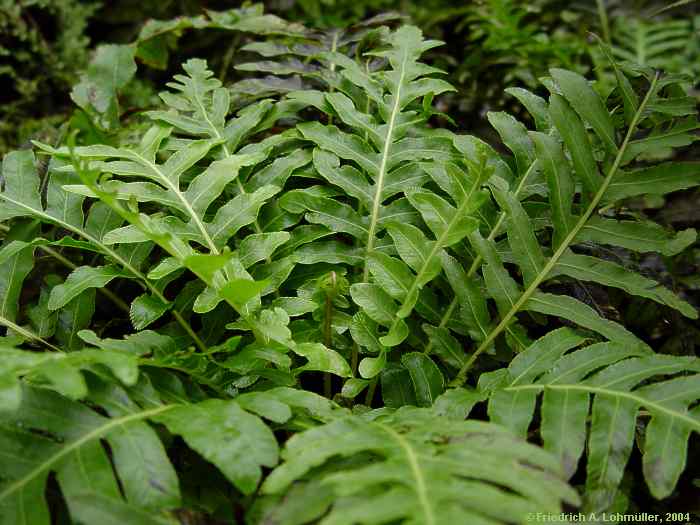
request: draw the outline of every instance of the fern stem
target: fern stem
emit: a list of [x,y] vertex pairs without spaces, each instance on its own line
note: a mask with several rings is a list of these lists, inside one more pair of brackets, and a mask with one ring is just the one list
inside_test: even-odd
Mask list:
[[432,525],[436,524],[435,511],[432,506],[425,477],[418,461],[418,456],[409,443],[402,435],[392,428],[386,425],[379,423],[378,425],[397,442],[405,454],[413,476],[415,481],[416,491],[420,505],[423,509],[424,521],[425,525]]
[[[379,215],[382,199],[384,179],[386,175],[389,154],[391,147],[396,120],[398,114],[400,110],[400,102],[401,88],[405,74],[405,70],[407,57],[404,56],[401,66],[401,73],[398,81],[392,109],[388,123],[379,169],[376,181],[376,187],[371,214],[366,247],[362,282],[368,282],[369,274],[368,255],[373,252],[375,241],[375,236],[378,224]],[[374,378],[368,387],[367,398],[370,404],[376,387],[376,378]],[[359,350],[355,344],[351,358],[351,362],[359,362]]]
[[[120,256],[113,250],[99,240],[83,230],[46,213],[40,210],[35,209],[25,204],[10,197],[4,195],[3,199],[17,206],[25,209],[31,213],[38,216],[47,222],[54,223],[67,230],[83,238],[100,249],[105,254],[111,257],[136,277],[147,282],[146,278],[141,272],[136,269],[128,262]],[[164,297],[156,289],[155,291],[159,297]]]
[[[534,160],[523,175],[514,191],[514,195],[517,197],[524,187],[526,182],[537,166],[537,160]],[[454,312],[458,305],[458,298],[454,297],[443,316],[438,326],[440,328],[444,328],[450,320]],[[487,240],[490,241],[494,239],[501,227],[506,217],[505,211],[501,211],[495,224],[490,231]],[[468,278],[473,276],[481,265],[482,259],[481,255],[477,255],[471,265],[467,273]],[[434,340],[430,339],[424,351],[426,355],[431,352]]]
[[369,274],[368,258],[366,257],[374,250],[375,234],[377,229],[380,209],[382,201],[384,179],[386,175],[389,153],[391,148],[396,120],[400,109],[401,89],[404,77],[407,57],[404,57],[401,67],[401,73],[398,81],[392,109],[387,127],[386,135],[376,182],[376,188],[368,231],[368,236],[366,248],[366,254],[363,275],[363,282],[367,282]]
[[[27,210],[31,214],[38,216],[44,220],[44,221],[57,224],[63,228],[74,233],[100,249],[103,253],[113,259],[136,278],[137,278],[143,288],[147,290],[164,303],[170,302],[147,278],[144,274],[134,267],[117,253],[99,240],[83,230],[48,214],[41,210],[35,209],[19,201],[3,195],[3,199],[17,206]],[[180,326],[187,331],[188,334],[193,330],[181,316],[178,317],[173,310],[173,315]],[[195,341],[198,347],[202,342],[198,338]],[[207,348],[201,345],[200,350],[206,352]]]
[[173,404],[169,405],[162,405],[154,408],[112,419],[78,438],[65,444],[21,478],[5,486],[0,493],[0,502],[4,500],[22,488],[44,472],[49,470],[62,459],[77,450],[88,442],[102,438],[111,431],[133,421],[137,421],[149,418],[182,405],[180,404]]
[[[351,352],[351,362],[350,364],[353,377],[357,376],[359,361],[359,344],[353,340],[353,344]],[[366,96],[365,114],[369,114],[370,110],[371,102],[370,96]],[[359,214],[364,215],[364,204],[360,202],[358,208]],[[369,75],[369,59],[365,63],[365,72]],[[365,269],[360,270],[357,266],[354,270],[357,275],[362,270],[364,276]],[[365,131],[365,140],[369,140],[369,132]],[[360,241],[356,241],[356,247]]]
[[354,378],[358,372],[359,358],[359,347],[358,343],[353,341],[353,346],[351,352],[351,360],[350,364],[352,375]]
[[[323,327],[323,333],[324,345],[329,348],[332,346],[332,320],[333,308],[332,299],[330,294],[327,290],[325,300]],[[330,399],[332,395],[332,381],[331,374],[325,371],[324,376],[324,396]],[[333,290],[336,288],[336,274],[333,270],[331,273],[331,279]]]
[[[77,269],[78,266],[60,253],[52,248],[47,246],[38,245],[37,247],[42,251],[56,260],[68,268],[72,271]],[[97,289],[101,294],[108,298],[119,308],[124,312],[128,314],[130,310],[129,306],[119,297],[108,289],[104,287]],[[0,229],[7,232],[10,228],[4,224],[0,224]]]
[[158,167],[155,163],[151,163],[140,155],[134,153],[141,163],[155,172],[161,182],[165,186],[174,194],[181,203],[194,222],[197,228],[201,233],[211,252],[215,254],[220,254],[214,243],[202,220],[192,207],[190,203],[181,192],[179,187],[174,184]]
[[618,169],[633,134],[650,98],[655,90],[659,74],[656,74],[646,95],[635,114],[629,126],[622,144],[618,151],[613,163],[602,183],[586,210],[530,285],[524,292],[496,326],[473,353],[460,370],[452,384],[454,386],[460,386],[464,384],[467,373],[479,355],[484,352],[508,325],[513,318],[546,278],[578,234],[582,227],[586,224],[604,195]]
[[172,314],[173,316],[178,323],[185,331],[194,342],[197,347],[203,352],[205,353],[209,350],[206,345],[196,333],[192,328],[188,322],[184,319],[179,311],[173,309]]
[[0,315],[0,324],[5,325],[9,329],[14,331],[28,339],[30,339],[40,343],[44,345],[48,348],[54,351],[59,352],[63,352],[61,349],[55,346],[36,334],[24,328],[10,320]]
[[596,0],[598,14],[600,21],[604,40],[608,45],[612,45],[611,34],[610,28],[605,1],[603,0]]
[[371,378],[368,388],[365,399],[365,406],[371,407],[374,398],[378,380],[378,377]]

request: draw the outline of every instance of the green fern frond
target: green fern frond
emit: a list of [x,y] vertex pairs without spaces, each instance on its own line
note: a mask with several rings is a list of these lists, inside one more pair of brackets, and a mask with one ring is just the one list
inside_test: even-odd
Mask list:
[[[639,347],[646,346],[621,327],[599,317],[590,307],[571,297],[552,295],[539,288],[559,276],[596,282],[607,286],[620,288],[631,294],[648,298],[679,311],[691,319],[697,318],[697,310],[657,283],[612,262],[576,253],[575,249],[579,241],[590,238],[590,232],[603,223],[621,232],[618,222],[595,216],[603,204],[610,206],[624,198],[647,193],[664,193],[700,184],[700,170],[695,163],[665,163],[634,170],[622,166],[638,157],[640,150],[629,150],[636,130],[647,128],[657,118],[668,120],[656,107],[663,107],[665,99],[657,77],[651,78],[645,98],[634,107],[634,117],[626,129],[619,130],[603,99],[579,75],[561,70],[552,70],[552,77],[548,84],[551,94],[548,110],[553,127],[549,134],[538,132],[527,134],[524,128],[511,125],[497,127],[514,154],[521,178],[528,162],[544,173],[551,212],[552,235],[548,246],[543,245],[521,202],[520,194],[516,195],[507,182],[495,178],[490,181],[492,192],[506,219],[505,226],[510,256],[522,275],[522,285],[507,272],[497,253],[497,245],[475,234],[470,238],[482,261],[482,273],[488,293],[496,302],[501,320],[479,344],[463,367],[456,382],[463,381],[466,373],[479,355],[486,351],[499,335],[508,329],[521,311],[537,312],[564,318],[598,332],[611,340]],[[639,238],[650,228],[641,223],[624,225]],[[680,250],[695,238],[694,232],[688,232],[686,240],[676,245]],[[609,236],[607,242],[629,245],[631,241],[618,241],[623,235]],[[580,191],[581,205],[575,205],[574,197]],[[651,139],[652,131],[638,141]],[[663,236],[664,242],[672,242],[671,238]],[[590,136],[585,125],[593,129]]]
[[[84,196],[66,191],[64,187],[70,180],[70,175],[62,170],[68,166],[59,159],[49,165],[46,204],[41,202],[40,180],[33,151],[17,151],[6,155],[3,160],[4,191],[0,192],[0,198],[3,202],[3,209],[0,216],[4,219],[28,217],[53,226],[59,235],[69,232],[72,236],[64,236],[50,243],[56,246],[78,248],[102,255],[115,265],[98,268],[87,266],[72,269],[81,279],[72,278],[73,285],[70,289],[70,294],[64,294],[60,289],[49,301],[49,311],[64,307],[74,298],[88,304],[83,309],[83,326],[72,326],[68,339],[69,347],[78,330],[87,326],[92,315],[90,303],[94,303],[86,293],[94,293],[94,288],[105,284],[115,277],[124,277],[138,281],[162,305],[168,305],[168,301],[157,287],[153,286],[140,269],[153,246],[150,242],[135,246],[112,246],[105,241],[106,228],[119,226],[122,221],[105,210],[104,206],[98,203],[90,207],[86,218],[83,211]],[[21,274],[15,271],[5,275],[12,287],[21,285]],[[33,253],[31,246],[27,245],[13,256],[13,262]],[[8,288],[8,293],[2,297],[9,306],[18,296]],[[103,154],[109,154],[114,148],[102,147]],[[80,309],[80,303],[73,302],[71,307]],[[182,318],[178,322],[191,331]],[[3,315],[12,321],[13,315]],[[169,306],[164,307],[161,314],[168,310]]]
[[261,487],[265,494],[281,494],[282,505],[293,505],[289,498],[304,496],[304,489],[295,492],[292,486],[309,484],[325,494],[324,505],[317,505],[318,515],[307,517],[307,521],[322,517],[321,524],[371,524],[388,522],[432,524],[471,523],[521,523],[532,512],[559,513],[562,503],[577,504],[578,495],[560,479],[559,466],[544,451],[517,439],[499,426],[482,422],[436,417],[434,410],[406,407],[393,413],[371,412],[363,416],[347,417],[296,435],[288,441],[282,453],[283,463],[272,472]]
[[[169,255],[150,271],[147,277],[155,280],[151,287],[160,290],[187,267],[206,285],[197,295],[192,308],[198,314],[210,313],[223,302],[228,303],[240,317],[239,322],[229,323],[231,329],[250,331],[261,344],[274,341],[308,360],[297,372],[320,369],[342,375],[349,375],[348,366],[339,354],[317,343],[296,344],[288,327],[289,315],[280,308],[262,308],[261,297],[275,290],[287,277],[296,263],[294,255],[273,261],[273,253],[291,237],[286,231],[262,231],[257,221],[260,209],[279,191],[293,171],[308,162],[308,156],[293,153],[276,159],[242,180],[241,169],[261,164],[273,149],[264,145],[249,153],[234,154],[231,150],[256,129],[270,109],[269,102],[258,103],[257,111],[249,109],[227,122],[229,107],[228,93],[206,68],[205,61],[191,60],[184,65],[189,76],[179,75],[171,86],[182,94],[163,93],[163,99],[174,111],[152,111],[150,117],[170,125],[155,124],[144,135],[138,145],[121,147],[97,146],[55,149],[41,145],[45,151],[55,156],[71,158],[79,164],[65,167],[67,172],[74,172],[84,179],[82,185],[64,185],[61,190],[91,198],[99,198],[130,225],[104,232],[103,243],[139,246],[152,243],[160,246]],[[143,294],[132,303],[131,318],[134,325],[141,329],[156,321],[167,309],[155,294]],[[151,215],[135,213],[123,206],[124,201],[160,205],[160,212]],[[104,272],[103,281],[112,277],[106,269],[90,268],[96,282]],[[98,183],[96,174],[108,174],[112,179]],[[216,200],[225,200],[213,213],[208,213]],[[247,226],[255,232],[248,236],[238,233]],[[288,360],[282,364],[288,371],[292,363]],[[228,245],[234,235],[238,246]],[[285,383],[291,379],[287,374],[280,380]],[[87,280],[75,278],[84,287]],[[172,137],[176,128],[181,137]],[[231,187],[236,180],[238,191]],[[71,294],[61,293],[68,300]]]
[[[130,523],[169,524],[177,522],[174,511],[182,505],[180,483],[157,431],[148,422],[163,425],[173,434],[181,436],[187,445],[219,468],[226,478],[243,494],[252,494],[262,476],[262,467],[274,467],[278,460],[278,445],[272,431],[259,416],[283,424],[310,410],[317,418],[332,418],[330,403],[310,393],[281,389],[241,396],[238,401],[213,399],[197,402],[181,398],[173,401],[168,394],[157,392],[145,376],[130,390],[95,375],[89,375],[89,406],[78,403],[49,390],[22,385],[21,403],[16,411],[4,412],[0,426],[0,440],[6,460],[0,464],[0,522],[27,525],[44,525],[50,522],[49,511],[43,496],[49,475],[54,474],[73,519],[89,522],[95,519],[126,520]],[[68,383],[70,364],[106,362],[114,369],[118,362],[109,361],[118,354],[123,359],[136,358],[133,354],[102,350],[96,353],[86,350],[48,364],[47,359],[58,356],[32,356],[27,352],[14,351],[17,358],[3,368],[3,374],[24,373],[33,367],[32,375],[44,374],[61,390]],[[129,368],[129,384],[135,381],[134,368]],[[109,457],[100,440],[109,444],[111,452]],[[88,391],[72,392],[82,398]],[[170,382],[177,386],[178,380],[172,376]],[[66,367],[56,367],[64,360]]]
[[684,51],[692,37],[693,26],[686,20],[648,21],[633,18],[633,19],[618,17],[612,32],[613,41],[612,52],[616,58],[644,66],[648,66],[674,72],[673,64],[678,53]]
[[[387,50],[366,53],[388,60],[388,68],[375,71],[367,69],[337,53],[327,53],[327,59],[335,61],[335,70],[340,78],[336,91],[326,94],[308,91],[289,94],[290,98],[307,102],[325,113],[342,127],[307,122],[297,126],[303,137],[319,146],[313,155],[313,166],[321,177],[354,199],[349,203],[315,187],[288,192],[281,201],[282,207],[292,213],[304,212],[307,221],[354,238],[354,247],[338,245],[346,255],[343,262],[354,261],[355,254],[362,255],[363,279],[349,288],[353,299],[364,311],[352,321],[355,331],[376,330],[377,323],[388,329],[386,334],[369,336],[379,342],[380,356],[367,358],[359,368],[364,378],[372,378],[382,370],[387,349],[401,343],[409,333],[404,320],[416,307],[425,310],[419,292],[436,276],[437,260],[442,248],[456,242],[477,224],[475,220],[454,218],[479,208],[480,175],[450,174],[465,179],[459,183],[472,186],[456,208],[436,196],[424,195],[417,189],[428,180],[424,166],[415,161],[443,162],[457,159],[448,136],[430,132],[424,125],[431,113],[413,102],[453,89],[445,82],[432,76],[440,71],[418,62],[420,55],[439,43],[423,40],[418,28],[406,27],[386,36]],[[420,216],[412,210],[410,200],[425,203],[420,211],[430,220],[436,242],[431,241],[416,227],[399,234],[400,224],[420,225]],[[406,256],[408,264],[392,256],[392,241],[406,235],[413,236],[412,241],[402,242],[399,252]],[[407,246],[413,241],[420,243],[412,248]]]
[[[634,443],[641,443],[644,477],[654,498],[661,499],[670,495],[684,469],[689,436],[693,432],[700,432],[700,412],[695,405],[700,396],[700,362],[697,358],[661,355],[613,342],[597,343],[577,349],[586,339],[569,328],[561,328],[549,333],[513,359],[507,368],[484,374],[479,379],[480,390],[489,398],[488,412],[491,421],[506,425],[520,435],[526,434],[533,418],[538,395],[542,394],[540,434],[545,448],[558,457],[567,476],[572,476],[585,449],[587,458],[586,505],[588,511],[599,511],[609,508],[620,483]],[[634,440],[640,425],[643,429],[643,441]]]

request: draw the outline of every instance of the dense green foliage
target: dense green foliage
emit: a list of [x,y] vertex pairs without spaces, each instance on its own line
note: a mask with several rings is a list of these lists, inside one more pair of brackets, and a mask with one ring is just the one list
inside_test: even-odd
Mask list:
[[[574,25],[589,16],[585,10],[552,13],[546,1],[533,16],[517,2],[489,1],[450,11],[436,0],[434,18],[415,5],[407,11],[426,31],[390,13],[359,21],[387,5],[375,0],[326,13],[326,2],[299,1],[297,16],[317,30],[251,6],[148,21],[127,43],[99,45],[69,91],[76,110],[53,133],[34,135],[31,146],[6,152],[0,174],[0,484],[0,525],[65,523],[484,524],[532,522],[532,513],[677,512],[684,524],[699,519],[700,375],[697,280],[689,273],[700,265],[694,214],[700,170],[692,144],[698,139],[691,23],[659,17],[622,22],[624,9],[597,4],[601,38],[587,40]],[[469,28],[468,54],[460,67],[450,67],[450,50],[426,33]],[[214,61],[188,54],[187,33],[229,43]],[[471,106],[484,113],[483,124],[460,125]],[[497,92],[472,88],[498,75]],[[17,20],[27,12],[7,9]]]

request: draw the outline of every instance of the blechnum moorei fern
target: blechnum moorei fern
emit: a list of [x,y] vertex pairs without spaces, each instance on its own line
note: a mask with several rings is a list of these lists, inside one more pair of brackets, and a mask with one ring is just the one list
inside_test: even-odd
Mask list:
[[[613,66],[618,86],[604,97],[580,75],[555,68],[544,81],[546,99],[517,87],[508,91],[531,113],[535,131],[504,112],[487,115],[511,155],[502,155],[482,140],[439,127],[432,98],[451,89],[440,71],[421,62],[421,54],[438,45],[408,25],[397,30],[371,29],[382,44],[367,51],[359,37],[334,32],[330,46],[256,46],[256,51],[291,61],[301,52],[317,66],[297,66],[322,88],[296,91],[231,111],[231,98],[241,94],[222,86],[202,60],[190,59],[161,96],[164,107],[147,113],[117,144],[34,145],[51,159],[45,174],[31,150],[11,152],[3,160],[0,216],[6,236],[0,251],[0,322],[8,329],[0,347],[0,524],[47,525],[59,500],[75,522],[176,523],[186,509],[233,520],[232,506],[246,509],[249,523],[522,523],[531,512],[557,513],[566,504],[600,512],[611,508],[636,442],[640,449],[646,482],[654,498],[669,497],[684,469],[688,440],[700,431],[700,359],[658,353],[625,326],[605,317],[596,305],[556,291],[585,283],[624,291],[696,320],[697,308],[661,284],[608,257],[609,249],[674,256],[695,242],[695,230],[671,231],[624,211],[627,198],[670,193],[700,184],[698,163],[659,159],[659,152],[695,141],[696,111],[675,78],[641,66]],[[172,460],[177,449],[203,473],[194,484]],[[92,320],[96,308],[123,311],[114,328]],[[377,387],[385,409],[345,409],[366,389],[366,404],[377,403]],[[241,68],[284,73],[281,62],[268,61]],[[486,402],[489,422],[467,419],[473,407]],[[323,374],[325,398],[301,388]],[[585,468],[585,485],[573,489],[567,482]]]

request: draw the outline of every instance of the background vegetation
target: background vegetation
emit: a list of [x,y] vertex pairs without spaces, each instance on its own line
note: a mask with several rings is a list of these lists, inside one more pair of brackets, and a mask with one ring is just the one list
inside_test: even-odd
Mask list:
[[700,55],[700,11],[696,2],[616,1],[280,0],[236,6],[224,1],[152,1],[0,0],[0,144],[0,323],[0,451],[12,459],[0,465],[0,524],[86,523],[519,523],[532,511],[675,512],[680,523],[700,523],[700,326],[700,251],[695,232],[700,222],[696,105]]

